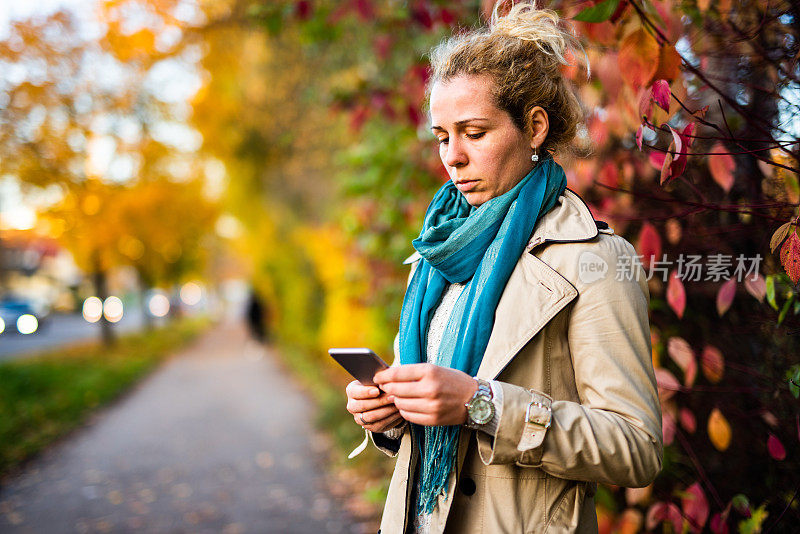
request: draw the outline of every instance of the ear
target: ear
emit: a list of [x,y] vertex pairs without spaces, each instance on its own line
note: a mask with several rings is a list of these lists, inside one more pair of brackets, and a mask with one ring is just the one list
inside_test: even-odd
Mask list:
[[535,106],[527,113],[527,122],[529,133],[531,137],[530,147],[535,149],[541,146],[546,139],[549,129],[549,119],[546,111],[541,106]]

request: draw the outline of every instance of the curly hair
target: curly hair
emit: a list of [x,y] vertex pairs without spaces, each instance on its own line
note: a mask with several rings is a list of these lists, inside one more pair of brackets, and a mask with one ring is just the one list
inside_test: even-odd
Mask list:
[[[572,89],[571,82],[562,75],[561,65],[573,65],[564,57],[570,47],[583,49],[578,39],[572,32],[562,28],[562,23],[557,13],[546,9],[538,9],[535,4],[523,3],[513,5],[507,14],[499,16],[499,8],[505,2],[501,0],[496,3],[488,26],[449,37],[436,46],[430,54],[432,73],[427,85],[426,106],[429,102],[432,88],[436,82],[445,83],[453,78],[463,75],[490,75],[494,83],[493,94],[497,107],[508,112],[517,127],[523,132],[532,133],[529,113],[537,105],[547,112],[549,125],[548,136],[540,148],[553,154],[568,150],[585,116],[584,110]],[[588,57],[585,52],[588,80],[589,72]]]

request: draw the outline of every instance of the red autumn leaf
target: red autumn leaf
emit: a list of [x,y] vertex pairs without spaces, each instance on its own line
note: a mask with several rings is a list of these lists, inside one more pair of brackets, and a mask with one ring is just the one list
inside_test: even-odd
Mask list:
[[412,19],[423,27],[427,30],[432,29],[434,21],[428,8],[425,4],[420,3],[411,9],[411,13]]
[[644,223],[639,233],[638,248],[643,257],[642,262],[644,266],[649,267],[651,261],[661,259],[662,251],[662,244],[661,239],[657,231],[653,225],[649,223]]
[[617,166],[614,162],[608,161],[610,162],[605,163],[598,174],[597,182],[613,188],[619,187],[619,170]]
[[680,383],[671,372],[663,368],[659,367],[654,369],[657,382],[658,395],[662,403],[663,402],[674,396],[675,392],[679,391],[681,387]]
[[708,519],[709,511],[709,505],[701,486],[697,481],[686,490],[686,494],[681,500],[683,510],[689,522],[691,532],[701,532]]
[[301,20],[307,20],[311,17],[312,8],[311,4],[309,0],[301,0],[295,3],[295,12],[297,17]]
[[796,285],[800,279],[800,239],[796,232],[791,232],[781,248],[780,253],[780,261],[792,282]]
[[692,411],[684,407],[680,409],[679,416],[680,424],[690,433],[694,433],[696,429],[696,419]]
[[744,284],[747,291],[760,302],[763,302],[766,295],[766,280],[757,272],[754,280],[750,275],[745,279]]
[[710,345],[706,345],[701,356],[701,368],[706,378],[711,382],[716,384],[721,380],[724,373],[724,357],[719,349]]
[[697,371],[697,363],[695,355],[689,344],[683,338],[677,337],[672,337],[668,341],[667,348],[668,353],[673,360],[681,369],[684,373],[684,385],[691,387],[696,379]]
[[671,93],[669,85],[667,81],[663,79],[655,81],[652,88],[652,92],[654,100],[659,107],[668,112],[669,112],[669,105]]
[[679,133],[670,126],[668,127],[673,137],[674,148],[671,144],[671,148],[675,153],[673,156],[673,161],[679,160],[685,153],[683,149],[683,141]]
[[678,275],[677,271],[673,271],[669,278],[666,291],[666,299],[669,306],[676,314],[680,318],[682,318],[685,310],[686,302],[686,293],[683,284]]
[[708,166],[713,179],[725,192],[729,192],[733,185],[734,181],[733,173],[735,168],[735,160],[732,155],[728,154],[728,150],[722,142],[717,142],[713,147],[711,151],[712,155],[708,155]]
[[618,57],[619,71],[626,82],[635,89],[646,86],[655,73],[658,66],[659,46],[653,37],[643,29],[639,29],[632,32],[624,38],[620,46]]
[[650,507],[646,515],[646,530],[651,531],[659,524],[666,521],[670,522],[673,528],[673,532],[678,533],[682,532],[683,519],[681,511],[674,503],[668,502],[657,502]]
[[375,17],[375,12],[372,4],[370,0],[355,0],[354,5],[355,3],[356,10],[361,18],[366,21],[371,20]]
[[640,88],[637,95],[638,101],[639,117],[644,121],[645,118],[650,119],[653,115],[653,107],[652,88]]
[[666,155],[665,153],[656,151],[651,151],[648,156],[648,160],[653,167],[659,170],[663,167],[663,163],[665,159]]
[[709,524],[712,534],[729,534],[729,529],[726,521],[727,515],[726,513],[724,518],[722,513],[717,513],[713,515]]
[[681,137],[686,147],[691,147],[694,141],[694,135],[696,127],[696,122],[689,122],[684,128],[681,133]]
[[676,423],[671,413],[664,411],[662,417],[662,433],[663,441],[664,445],[670,445],[673,443],[676,430]]
[[784,447],[780,440],[774,435],[770,433],[767,444],[768,451],[771,457],[776,460],[783,460],[786,456],[786,452]]
[[718,314],[721,316],[727,312],[733,302],[736,292],[736,278],[731,278],[723,283],[719,289],[717,295],[716,302]]

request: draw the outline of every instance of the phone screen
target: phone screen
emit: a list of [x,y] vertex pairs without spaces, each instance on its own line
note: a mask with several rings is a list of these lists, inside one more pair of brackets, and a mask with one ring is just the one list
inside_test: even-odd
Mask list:
[[328,351],[331,356],[358,381],[365,385],[375,385],[373,378],[378,371],[389,367],[390,366],[369,348],[331,348]]

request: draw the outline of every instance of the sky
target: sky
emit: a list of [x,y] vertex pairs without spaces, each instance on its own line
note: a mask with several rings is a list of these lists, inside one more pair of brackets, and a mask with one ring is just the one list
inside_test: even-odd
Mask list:
[[9,21],[26,18],[41,14],[45,15],[55,11],[64,6],[74,8],[91,8],[95,5],[95,0],[0,0],[0,39],[4,39],[7,36]]
[[[55,190],[24,192],[14,176],[0,176],[0,229],[30,229],[36,224],[36,209],[48,206],[59,199],[59,192]],[[98,0],[0,0],[0,40],[7,37],[10,23],[14,20],[46,15],[65,7],[80,16],[87,35],[97,30],[91,19]],[[152,87],[158,87],[158,94],[160,99],[176,106],[184,105],[200,87],[200,79],[192,68],[173,60],[163,62],[153,69],[146,83]],[[182,150],[191,151],[199,147],[201,140],[199,134],[187,126],[177,123],[156,124],[155,137],[163,137]],[[104,167],[103,174],[111,179],[126,181],[130,176],[125,171],[124,158],[118,158],[112,162],[115,144],[98,142],[89,159]],[[103,76],[107,78],[111,69],[103,67]],[[99,138],[106,141],[110,138]]]

